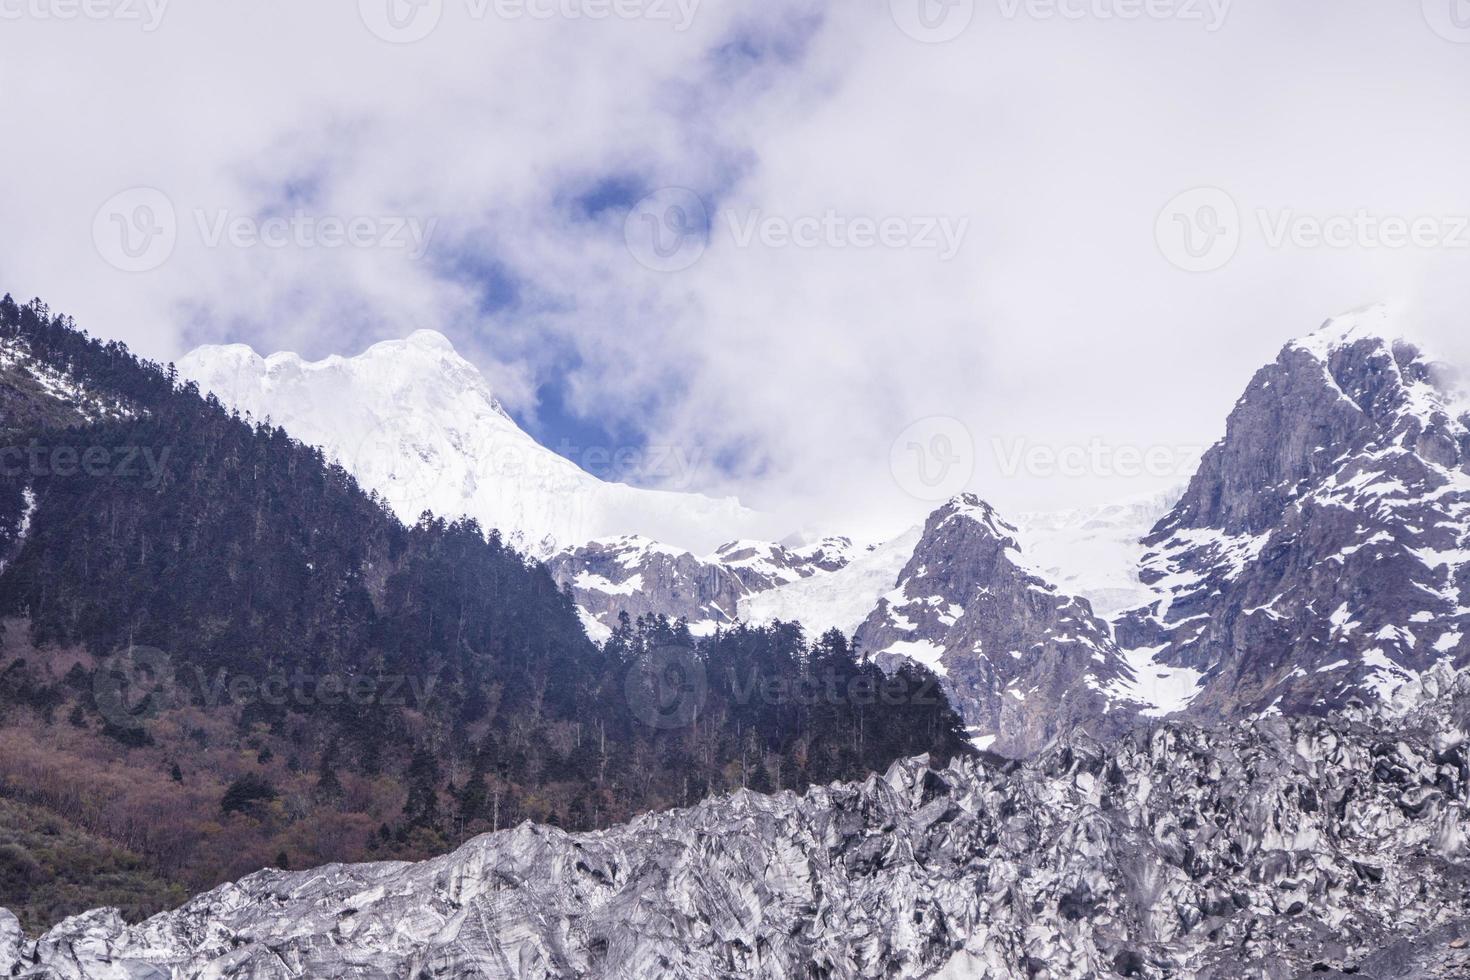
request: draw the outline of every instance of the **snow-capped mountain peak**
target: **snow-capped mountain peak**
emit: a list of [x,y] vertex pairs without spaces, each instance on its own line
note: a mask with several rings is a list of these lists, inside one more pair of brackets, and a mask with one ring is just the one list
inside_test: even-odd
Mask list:
[[1118,624],[1126,646],[1158,648],[1162,663],[1202,670],[1208,678],[1199,708],[1224,711],[1320,710],[1359,695],[1380,697],[1441,659],[1464,663],[1470,623],[1470,432],[1437,364],[1400,336],[1388,307],[1375,307],[1334,319],[1307,338],[1286,344],[1276,361],[1258,371],[1228,419],[1225,437],[1207,452],[1184,497],[1147,540],[1141,576],[1163,598]]
[[[1467,428],[1466,416],[1470,411],[1458,372],[1449,364],[1434,357],[1421,339],[1402,328],[1402,315],[1389,304],[1378,304],[1329,319],[1316,331],[1289,343],[1283,353],[1302,350],[1321,363],[1330,384],[1364,411],[1400,422],[1412,420],[1420,424],[1445,428],[1463,436]],[[1355,354],[1373,361],[1388,381],[1382,388],[1361,386],[1352,390],[1343,387],[1343,364]]]
[[414,521],[425,509],[445,517],[472,516],[487,528],[498,528],[512,544],[539,555],[608,535],[639,533],[674,546],[705,553],[734,533],[770,534],[767,520],[732,498],[713,498],[694,493],[646,489],[602,480],[541,445],[518,426],[499,401],[483,374],[435,330],[419,330],[405,338],[381,342],[352,357],[335,355],[314,362],[286,352],[262,356],[245,345],[203,346],[178,361],[178,371],[228,406],[281,426],[302,441],[318,446],[381,496],[404,521]]
[[942,677],[945,689],[981,744],[1002,752],[1023,754],[1036,750],[1084,718],[1104,727],[1116,701],[1133,701],[1134,671],[1114,643],[1108,625],[1096,616],[1087,600],[1063,593],[1034,567],[1021,550],[1016,529],[975,494],[954,497],[929,516],[919,541],[892,589],[881,598],[856,635],[861,648],[887,662],[903,657],[923,664]]
[[1398,314],[1394,307],[1387,303],[1380,302],[1372,304],[1328,318],[1316,330],[1290,341],[1288,347],[1304,350],[1324,361],[1328,360],[1333,351],[1364,341],[1385,344],[1391,347],[1395,342],[1407,340],[1399,324]]

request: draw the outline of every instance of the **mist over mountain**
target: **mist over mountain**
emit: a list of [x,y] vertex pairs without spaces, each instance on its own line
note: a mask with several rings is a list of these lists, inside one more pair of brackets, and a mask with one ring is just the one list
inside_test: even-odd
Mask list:
[[[1334,318],[1257,371],[1185,489],[1145,500],[1008,519],[973,491],[944,502],[918,527],[885,543],[740,537],[755,516],[735,503],[602,481],[535,443],[503,412],[481,376],[432,333],[314,364],[227,347],[191,354],[185,375],[85,337],[63,318],[6,300],[0,307],[0,393],[13,465],[0,486],[1,729],[0,816],[12,837],[0,888],[0,958],[17,975],[111,976],[103,964],[149,964],[171,976],[249,976],[283,956],[297,972],[509,977],[678,970],[701,976],[788,975],[795,962],[820,962],[835,975],[1283,976],[1408,962],[1422,976],[1452,976],[1467,914],[1456,892],[1468,830],[1462,722],[1470,611],[1470,420],[1450,369],[1402,337],[1382,307]],[[260,867],[331,863],[330,872],[261,872],[135,927],[132,920]],[[293,700],[217,696],[284,675]],[[47,821],[66,821],[49,870],[30,856]],[[658,541],[639,527],[701,528],[701,548]],[[110,887],[75,873],[83,864],[131,867]],[[366,699],[325,697],[337,680]],[[426,863],[351,864],[371,856]]]
[[[744,517],[721,546],[702,551],[641,534],[568,541],[547,554],[549,569],[574,597],[585,628],[602,642],[621,616],[682,618],[701,636],[738,623],[801,622],[813,636],[835,626],[879,659],[906,658],[940,672],[980,744],[1030,753],[1073,724],[1132,715],[1155,717],[1181,710],[1254,714],[1288,700],[1306,711],[1387,692],[1441,659],[1463,659],[1466,423],[1449,366],[1429,359],[1400,334],[1399,315],[1380,305],[1340,317],[1290,343],[1251,382],[1191,481],[1176,491],[1130,502],[1006,518],[977,496],[959,497],[934,512],[923,527],[874,546],[835,537],[800,547],[737,538]],[[434,354],[422,367],[413,361],[380,400],[432,405],[460,385],[494,406],[483,379],[436,339],[419,338]],[[467,468],[474,449],[455,459],[433,451],[383,464],[363,455],[354,462],[368,474],[391,470],[401,484],[429,487],[459,512],[481,505],[440,474]],[[264,373],[253,366],[233,388],[214,368],[214,383],[267,415],[296,396],[276,396]],[[527,470],[495,472],[496,493],[507,500],[542,499],[547,488]],[[290,378],[301,369],[289,354],[261,360],[236,349],[208,349],[190,358],[196,364],[280,362]],[[707,498],[678,494],[677,512],[705,507]],[[548,466],[565,463],[518,434]],[[505,509],[513,524],[527,512],[514,503]],[[603,491],[639,495],[633,488],[602,485]],[[964,524],[976,535],[941,533]]]

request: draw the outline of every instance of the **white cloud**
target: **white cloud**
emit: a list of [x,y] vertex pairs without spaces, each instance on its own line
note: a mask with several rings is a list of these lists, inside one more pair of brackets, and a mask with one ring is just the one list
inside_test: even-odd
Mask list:
[[[683,31],[667,20],[475,18],[469,0],[443,0],[439,26],[420,43],[395,45],[373,36],[351,4],[168,5],[155,32],[121,21],[10,20],[0,35],[0,112],[10,144],[0,161],[0,288],[43,296],[97,334],[120,337],[150,356],[172,357],[196,342],[238,339],[320,355],[427,326],[443,330],[487,369],[511,402],[529,408],[536,382],[577,358],[567,382],[575,406],[597,417],[636,420],[656,443],[684,442],[738,463],[704,488],[788,512],[792,521],[882,534],[925,511],[888,473],[891,441],[916,419],[937,415],[963,419],[979,451],[973,486],[1004,509],[1068,504],[1153,490],[1166,478],[1007,473],[993,446],[1188,448],[1210,443],[1253,368],[1330,314],[1381,297],[1409,298],[1452,349],[1466,308],[1463,250],[1270,248],[1256,213],[1470,215],[1463,179],[1470,152],[1458,110],[1470,75],[1470,48],[1436,35],[1416,6],[1344,0],[1226,6],[1217,31],[1189,19],[1101,19],[1126,5],[1070,4],[1077,17],[1038,18],[1039,6],[979,2],[969,28],[948,44],[922,44],[901,31],[885,2],[703,2]],[[582,217],[569,199],[613,177],[700,190],[714,212],[711,240],[695,264],[677,273],[648,271],[625,248],[621,211]],[[287,216],[298,206],[314,215],[437,220],[429,262],[386,248],[206,248],[194,215]],[[1241,246],[1221,270],[1191,274],[1170,266],[1153,238],[1160,209],[1181,190],[1221,187],[1241,209]],[[114,194],[139,185],[163,190],[180,218],[174,253],[155,271],[124,273],[105,263],[92,242],[95,211]],[[957,249],[864,247],[851,219],[897,220],[900,240],[923,239],[924,221],[966,223]],[[516,306],[482,307],[462,266],[474,255],[515,282]],[[820,227],[818,247],[740,245],[737,232],[757,214],[789,232]]]

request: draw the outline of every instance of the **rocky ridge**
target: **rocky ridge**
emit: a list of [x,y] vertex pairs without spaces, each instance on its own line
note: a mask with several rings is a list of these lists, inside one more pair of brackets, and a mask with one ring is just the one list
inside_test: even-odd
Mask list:
[[1237,713],[1320,711],[1358,697],[1376,697],[1443,660],[1459,666],[1470,656],[1470,418],[1454,396],[1447,370],[1409,342],[1394,338],[1390,313],[1376,308],[1330,321],[1318,332],[1285,347],[1275,362],[1259,371],[1231,413],[1224,438],[1208,451],[1183,498],[1147,539],[1140,577],[1160,598],[1120,618],[1117,633],[1126,646],[1151,649],[1161,662],[1203,673],[1195,711]]
[[694,635],[706,635],[740,620],[742,600],[780,586],[845,568],[855,551],[849,538],[826,538],[807,546],[793,547],[768,542],[740,541],[724,544],[712,554],[704,557],[635,534],[597,540],[551,555],[546,563],[554,578],[571,589],[591,638],[602,641],[617,627],[619,616],[664,615],[671,619],[686,619]]
[[428,862],[332,866],[304,872],[264,871],[201,896],[180,909],[130,927],[106,909],[68,919],[37,940],[22,938],[9,915],[0,912],[0,974],[80,980],[327,977],[503,978],[600,977],[894,977],[1286,979],[1346,970],[1359,977],[1451,977],[1470,925],[1467,876],[1470,680],[1441,665],[1374,707],[1353,706],[1331,717],[1275,717],[1207,727],[1170,721],[1102,743],[1078,732],[1026,763],[971,757],[938,771],[915,759],[861,782],[765,797],[744,791],[685,810],[649,815],[607,832],[575,835],[531,825],[475,839],[453,853]]
[[859,648],[881,658],[905,657],[924,664],[942,677],[951,699],[983,744],[1011,756],[1034,752],[1078,722],[1091,721],[1099,732],[1108,729],[1108,718],[1121,707],[1110,694],[1130,686],[1134,672],[1113,641],[1107,624],[1095,615],[1086,599],[1063,593],[1031,566],[1021,553],[1016,530],[981,499],[969,493],[956,498],[929,516],[920,540],[892,591],[883,597],[856,634]]

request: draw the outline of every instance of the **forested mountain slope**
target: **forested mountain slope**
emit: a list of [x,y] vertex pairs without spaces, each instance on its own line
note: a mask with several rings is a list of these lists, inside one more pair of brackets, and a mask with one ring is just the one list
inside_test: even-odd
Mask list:
[[[475,832],[531,819],[583,830],[739,786],[782,788],[859,775],[907,754],[964,751],[959,722],[923,671],[905,672],[885,699],[848,696],[888,682],[835,636],[811,645],[797,626],[733,631],[695,645],[686,628],[657,619],[625,624],[601,651],[587,640],[571,602],[545,571],[472,521],[445,522],[429,514],[407,527],[346,473],[280,428],[238,417],[163,366],[138,361],[123,345],[99,343],[37,302],[21,308],[7,297],[0,305],[4,467],[0,471],[0,607],[6,630],[0,654],[0,793],[60,815],[90,833],[127,846],[172,880],[197,888],[272,863],[296,866],[382,855],[428,856]],[[842,697],[814,701],[798,694],[837,676]]]

